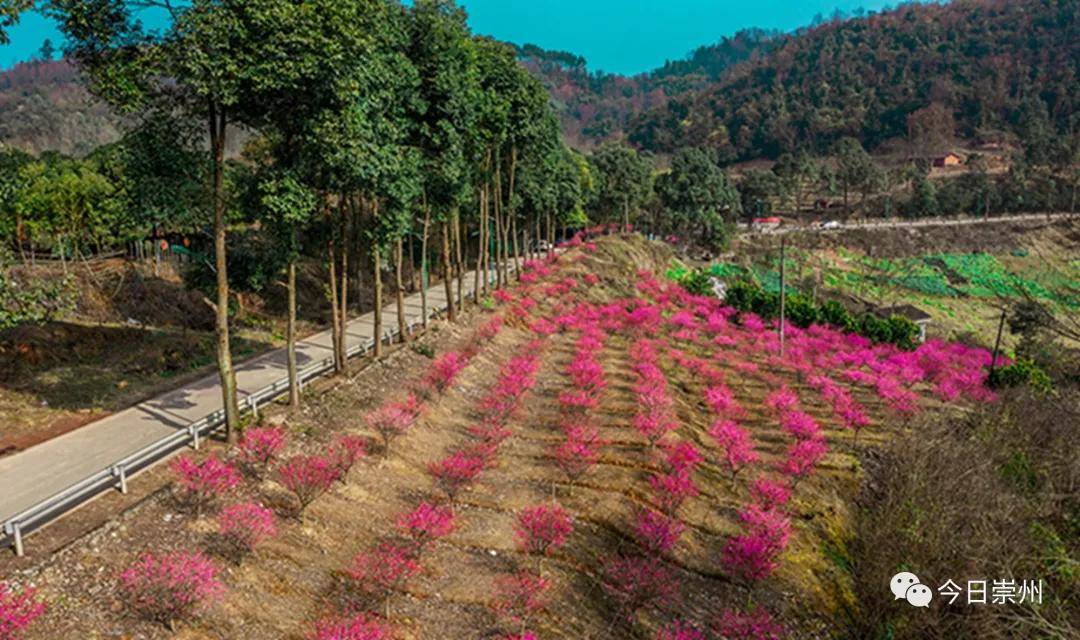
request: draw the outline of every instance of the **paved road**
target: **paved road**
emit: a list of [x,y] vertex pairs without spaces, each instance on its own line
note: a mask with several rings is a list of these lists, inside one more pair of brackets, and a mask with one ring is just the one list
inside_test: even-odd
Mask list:
[[[217,373],[13,455],[0,459],[0,523],[150,445],[221,409],[222,396]],[[239,400],[243,403],[245,398],[287,377],[286,351],[281,348],[240,364],[236,371]],[[328,331],[310,337],[298,343],[297,354],[299,369],[332,356],[332,334]],[[347,326],[348,347],[367,344],[374,334],[374,312],[352,319]],[[433,312],[446,306],[445,288],[441,283],[428,289],[428,309]],[[422,318],[421,298],[419,292],[406,298],[406,314],[410,323],[419,323]],[[384,309],[384,330],[396,333],[396,303],[392,303]],[[471,272],[465,276],[466,293],[472,293],[475,275]]]
[[1054,213],[1049,215],[1045,214],[1033,214],[994,216],[988,218],[978,217],[946,218],[929,218],[913,220],[872,220],[865,222],[853,222],[843,223],[828,229],[817,226],[784,226],[764,233],[771,235],[793,233],[827,233],[860,229],[913,228],[947,226],[956,226],[1013,222],[1042,222],[1070,218],[1073,214],[1063,213]]

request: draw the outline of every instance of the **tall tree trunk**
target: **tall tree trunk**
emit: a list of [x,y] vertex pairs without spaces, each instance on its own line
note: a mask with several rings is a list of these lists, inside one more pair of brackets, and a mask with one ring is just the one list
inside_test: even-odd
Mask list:
[[[295,255],[291,255],[287,267],[287,303],[288,309],[287,332],[287,362],[289,386],[289,399],[290,405],[293,409],[300,407],[300,393],[296,349],[296,259]],[[292,234],[295,242],[296,232],[294,228]]]
[[464,254],[462,244],[462,227],[460,210],[455,210],[454,217],[454,241],[456,252],[456,260],[458,281],[457,298],[457,305],[459,310],[463,309],[464,303],[464,289],[465,271]]
[[449,322],[456,322],[456,306],[453,295],[453,279],[451,271],[450,232],[451,215],[445,215],[441,225],[441,242],[442,272],[444,283],[445,294],[447,301],[447,311]]
[[409,275],[411,291],[414,292],[419,288],[417,282],[418,272],[417,274],[415,255],[414,244],[413,221],[410,220],[408,236],[408,249],[410,269]]
[[351,228],[350,221],[354,213],[350,196],[344,196],[340,212],[341,218],[340,222],[341,228],[341,269],[340,300],[340,315],[341,321],[340,332],[337,343],[338,355],[344,369],[347,358],[346,336],[348,328],[348,316],[349,262],[348,257],[351,244],[350,232]]
[[401,236],[397,236],[395,244],[395,293],[399,338],[399,342],[403,343],[407,342],[409,338],[407,321],[405,313],[403,275],[403,241]]
[[209,110],[210,141],[213,154],[212,183],[212,194],[214,201],[214,238],[216,281],[216,343],[220,382],[222,390],[226,432],[226,440],[230,443],[237,442],[240,415],[237,399],[236,378],[231,355],[229,329],[229,287],[227,271],[225,203],[223,193],[223,181],[227,118],[223,109],[219,110],[218,105],[211,103]]
[[422,315],[422,325],[425,330],[428,326],[428,316],[427,296],[428,280],[427,276],[428,268],[428,241],[430,225],[430,211],[425,200],[424,207],[424,217],[421,246],[421,280],[420,284]]
[[513,257],[513,263],[517,279],[520,279],[519,250],[517,227],[517,209],[514,197],[515,193],[515,181],[518,150],[516,144],[511,146],[509,169],[508,192],[508,215],[510,219],[509,229],[512,237]]
[[484,254],[486,226],[485,211],[485,203],[486,187],[482,186],[478,191],[478,198],[479,208],[478,217],[479,221],[478,240],[476,263],[474,275],[474,285],[473,300],[475,304],[479,304],[482,286],[481,281],[482,276],[486,287],[486,274],[483,270],[484,266]]
[[382,279],[381,270],[382,272],[381,258],[382,248],[376,244],[371,250],[373,261],[374,283],[374,318],[373,322],[374,344],[374,354],[375,358],[381,358],[383,354],[383,348]]
[[[332,348],[335,372],[340,372],[343,364],[339,359],[338,341],[341,330],[340,310],[337,292],[337,259],[334,235],[331,223],[330,236],[327,243],[328,259],[329,294],[332,312]],[[328,215],[332,216],[327,209]]]
[[501,289],[504,284],[504,274],[502,270],[504,239],[501,194],[502,190],[501,175],[501,163],[497,150],[495,156],[495,173],[493,189],[493,208],[495,223],[495,234],[496,242],[494,247],[495,255],[496,287]]

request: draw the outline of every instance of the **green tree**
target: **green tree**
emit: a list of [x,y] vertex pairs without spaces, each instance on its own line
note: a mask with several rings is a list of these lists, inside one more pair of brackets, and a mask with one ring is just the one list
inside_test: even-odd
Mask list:
[[851,137],[844,137],[838,141],[834,149],[837,162],[836,174],[842,190],[845,217],[850,216],[849,195],[854,189],[865,193],[864,189],[871,183],[875,166],[872,159],[859,141]]
[[10,42],[7,29],[17,24],[22,13],[31,9],[35,5],[35,0],[0,0],[0,45],[5,45]]
[[726,239],[726,225],[736,220],[741,211],[741,204],[738,192],[718,165],[715,152],[710,150],[690,148],[679,150],[673,159],[670,172],[660,175],[656,182],[656,189],[665,213],[665,221],[662,231],[702,238],[706,244],[717,247],[722,246]]
[[[450,321],[457,319],[451,281],[450,248],[450,224],[467,195],[469,165],[467,157],[467,133],[473,125],[477,86],[475,52],[466,23],[466,13],[451,0],[417,0],[411,8],[409,26],[409,58],[419,74],[418,111],[414,114],[413,145],[420,150],[424,218],[423,235],[422,270],[427,273],[427,240],[432,219],[441,225],[441,263]],[[422,300],[426,322],[426,293]]]
[[600,147],[590,158],[591,169],[596,179],[595,206],[608,222],[621,218],[623,226],[629,226],[631,219],[631,212],[641,207],[652,193],[652,170],[649,160],[630,147],[619,144],[607,144]]

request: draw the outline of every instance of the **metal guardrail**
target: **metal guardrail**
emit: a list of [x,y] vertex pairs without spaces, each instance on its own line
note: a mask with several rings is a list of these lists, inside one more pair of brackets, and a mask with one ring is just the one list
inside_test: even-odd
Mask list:
[[[126,456],[82,480],[18,513],[3,522],[3,546],[13,546],[17,556],[24,555],[24,537],[34,530],[51,522],[113,487],[126,494],[128,479],[140,471],[166,458],[188,445],[198,449],[203,438],[208,437],[224,424],[224,410],[220,409],[176,432]],[[257,417],[259,406],[268,404],[288,392],[288,378],[286,377],[247,396],[242,402],[240,408],[241,414],[250,413]],[[302,385],[334,368],[333,356],[308,365],[298,371],[298,383]],[[373,337],[346,350],[346,357],[365,354],[376,345]],[[391,343],[399,334],[397,326],[390,326],[383,333],[383,341]],[[410,333],[424,321],[422,317],[407,323]],[[448,305],[434,307],[431,316],[447,311]],[[507,269],[511,274],[517,270],[511,263]],[[462,297],[473,294],[463,291]]]

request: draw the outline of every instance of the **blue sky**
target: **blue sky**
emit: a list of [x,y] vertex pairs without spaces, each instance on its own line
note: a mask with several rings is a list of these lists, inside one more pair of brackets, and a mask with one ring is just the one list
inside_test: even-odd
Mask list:
[[[566,50],[586,57],[591,68],[620,73],[638,73],[660,66],[665,60],[681,58],[696,46],[712,43],[745,27],[789,30],[807,24],[819,13],[828,16],[837,8],[849,12],[857,9],[878,10],[896,3],[879,0],[461,0],[470,15],[470,22],[475,32],[519,43],[531,42],[545,48]],[[35,55],[46,38],[59,42],[60,37],[54,25],[40,14],[28,14],[10,33],[12,44],[0,46],[0,68]]]

